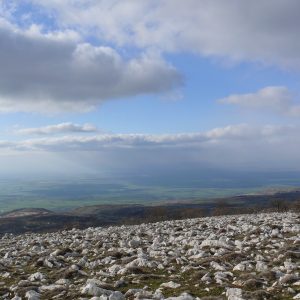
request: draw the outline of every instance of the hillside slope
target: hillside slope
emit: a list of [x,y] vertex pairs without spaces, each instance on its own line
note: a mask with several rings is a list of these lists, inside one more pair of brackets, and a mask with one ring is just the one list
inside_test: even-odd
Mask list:
[[300,299],[300,279],[299,275],[300,263],[300,215],[295,213],[267,214],[226,216],[161,222],[141,225],[103,228],[76,229],[52,233],[40,234],[33,233],[15,236],[11,234],[4,235],[1,240],[0,255],[0,299],[26,299],[30,300],[45,299],[87,299],[100,300],[145,299],[173,299],[184,300],[203,299]]

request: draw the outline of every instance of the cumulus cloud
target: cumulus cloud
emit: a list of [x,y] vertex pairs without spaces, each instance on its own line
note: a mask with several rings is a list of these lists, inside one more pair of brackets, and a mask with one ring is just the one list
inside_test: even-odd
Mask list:
[[98,131],[99,131],[97,127],[91,124],[83,124],[83,125],[71,123],[72,122],[66,122],[64,123],[63,123],[41,127],[29,128],[23,128],[15,130],[15,132],[19,134],[30,135],[46,135],[57,134],[78,133],[94,133]]
[[43,33],[37,25],[25,30],[21,30],[10,23],[0,18],[0,63],[1,67],[0,74],[0,112],[9,112],[22,111],[26,112],[39,111],[43,112],[70,111],[88,111],[106,100],[139,95],[168,92],[182,83],[182,78],[175,69],[164,61],[159,56],[142,54],[139,58],[125,59],[113,49],[109,47],[96,47],[81,41],[77,33],[71,30]]
[[210,55],[229,58],[233,60],[254,60],[269,64],[275,64],[286,67],[300,67],[299,15],[300,5],[299,0],[256,0],[250,1],[230,0],[226,1],[220,0],[213,1],[205,0],[146,0],[142,1],[136,0],[93,0],[89,1],[81,0],[76,1],[68,0],[64,1],[54,0],[33,0],[29,1],[47,9],[59,19],[58,24],[65,27],[75,27],[84,34],[93,34],[109,42],[113,42],[119,45],[135,45],[140,48],[155,47],[165,51],[188,51],[205,55]]
[[249,109],[265,110],[270,112],[274,112],[282,115],[298,117],[300,116],[300,104],[296,104],[294,101],[294,96],[292,92],[286,87],[280,86],[270,86],[259,90],[253,93],[243,94],[234,94],[219,100],[218,101],[219,103],[224,104],[234,105]]

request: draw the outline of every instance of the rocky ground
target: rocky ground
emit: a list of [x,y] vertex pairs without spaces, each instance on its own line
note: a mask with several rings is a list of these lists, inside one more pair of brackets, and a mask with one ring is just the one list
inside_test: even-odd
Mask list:
[[95,300],[150,299],[176,299],[181,300],[204,299],[300,299],[300,215],[295,213],[224,216],[164,222],[134,226],[127,226],[64,231],[44,234],[4,235],[0,241],[0,299],[26,299],[30,300],[47,299],[91,299]]

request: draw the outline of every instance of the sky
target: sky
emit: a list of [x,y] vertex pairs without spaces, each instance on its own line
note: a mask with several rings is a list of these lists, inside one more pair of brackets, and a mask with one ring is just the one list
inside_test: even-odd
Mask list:
[[300,2],[296,0],[255,0],[251,1],[229,0],[64,0],[0,0],[0,174],[82,174],[109,174],[147,172],[166,170],[194,170],[285,171],[300,171],[300,100],[300,38]]

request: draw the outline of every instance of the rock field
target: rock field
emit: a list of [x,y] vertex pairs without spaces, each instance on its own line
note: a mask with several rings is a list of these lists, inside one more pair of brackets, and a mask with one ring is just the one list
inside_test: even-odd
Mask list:
[[76,229],[51,233],[14,235],[6,234],[0,238],[0,299],[26,299],[30,300],[47,299],[91,299],[95,300],[152,299],[192,300],[197,299],[227,299],[231,300],[254,299],[300,299],[300,215],[293,213],[271,213],[266,214],[225,216],[162,222],[142,225],[101,228]]

